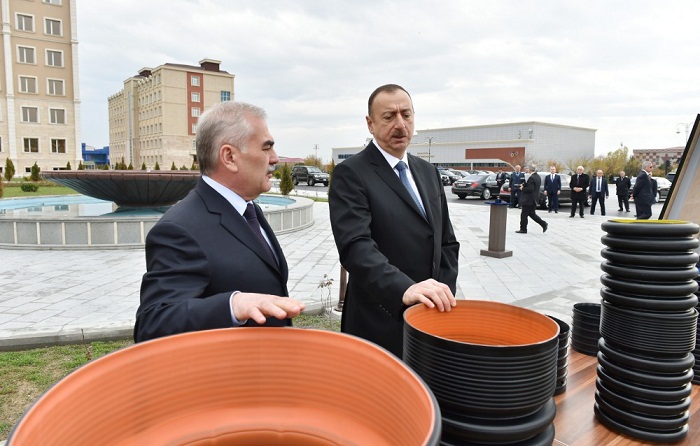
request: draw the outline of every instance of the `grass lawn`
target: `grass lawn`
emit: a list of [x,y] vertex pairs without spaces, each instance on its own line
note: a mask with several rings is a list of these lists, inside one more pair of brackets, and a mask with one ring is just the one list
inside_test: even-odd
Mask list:
[[39,188],[37,192],[26,192],[22,191],[21,187],[13,185],[9,186],[3,184],[3,194],[1,198],[11,198],[24,197],[22,198],[53,195],[60,195],[79,194],[76,191],[68,187],[62,186],[58,186],[53,183],[39,183]]
[[[79,367],[106,354],[131,345],[131,340],[108,342],[94,342],[82,345],[58,346],[15,352],[0,352],[0,369],[2,373],[0,380],[0,441],[7,439],[11,430],[31,404],[55,383]],[[340,331],[340,322],[324,316],[302,315],[294,319],[294,327],[311,328],[335,331]]]

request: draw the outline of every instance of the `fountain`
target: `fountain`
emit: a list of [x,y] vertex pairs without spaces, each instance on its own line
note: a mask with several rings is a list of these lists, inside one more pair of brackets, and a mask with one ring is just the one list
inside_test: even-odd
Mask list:
[[[147,233],[170,206],[186,196],[199,179],[201,173],[190,171],[144,171],[121,170],[117,171],[48,171],[40,173],[44,178],[69,187],[85,195],[79,196],[45,197],[0,200],[0,248],[39,249],[110,249],[143,248]],[[257,200],[276,234],[291,232],[311,226],[313,222],[313,200],[299,197],[292,198],[269,195],[262,195]],[[101,211],[96,215],[89,212],[74,212],[69,208],[101,205]],[[25,207],[23,212],[15,207]]]

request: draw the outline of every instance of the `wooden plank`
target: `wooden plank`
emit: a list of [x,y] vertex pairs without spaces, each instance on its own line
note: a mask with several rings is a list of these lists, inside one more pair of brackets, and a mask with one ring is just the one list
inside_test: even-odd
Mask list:
[[[597,361],[595,357],[582,354],[570,348],[566,391],[555,397],[557,408],[557,414],[554,421],[556,432],[554,444],[558,446],[581,446],[602,445],[621,446],[658,445],[658,443],[651,443],[643,442],[621,434],[616,433],[597,421],[594,412],[595,386]],[[694,384],[691,396],[689,431],[684,440],[672,444],[682,446],[687,446],[700,444],[700,388]]]

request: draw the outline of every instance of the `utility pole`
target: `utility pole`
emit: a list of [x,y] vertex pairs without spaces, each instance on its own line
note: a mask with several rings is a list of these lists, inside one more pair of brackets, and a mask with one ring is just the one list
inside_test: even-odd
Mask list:
[[315,144],[314,151],[315,149],[315,157],[318,161],[318,144]]

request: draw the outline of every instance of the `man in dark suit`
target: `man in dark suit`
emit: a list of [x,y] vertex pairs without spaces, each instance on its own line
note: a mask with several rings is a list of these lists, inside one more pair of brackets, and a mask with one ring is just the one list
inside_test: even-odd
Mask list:
[[548,198],[548,212],[551,213],[553,211],[558,214],[559,200],[559,196],[561,192],[561,178],[556,172],[556,166],[550,166],[550,174],[545,177],[544,186],[544,193]]
[[403,354],[403,311],[410,306],[420,303],[440,311],[450,311],[456,304],[455,297],[459,246],[450,221],[444,189],[437,169],[426,161],[406,153],[414,130],[414,111],[411,98],[407,91],[398,85],[390,84],[379,87],[370,95],[366,122],[373,139],[364,150],[340,163],[335,168],[329,192],[329,203],[331,224],[341,263],[349,275],[341,322],[342,331],[374,342],[401,358]]
[[521,184],[522,196],[521,208],[520,229],[516,233],[527,234],[528,218],[531,218],[541,226],[545,233],[549,225],[536,214],[536,208],[539,203],[539,198],[541,182],[541,176],[537,173],[537,169],[534,164],[532,167],[526,166],[526,175],[529,174],[525,183]]
[[637,177],[635,183],[632,193],[632,198],[635,202],[636,214],[637,219],[649,219],[652,215],[651,207],[655,200],[655,196],[653,189],[651,174],[653,166],[651,162],[645,161],[642,165],[642,170]]
[[263,109],[245,103],[223,102],[212,107],[199,117],[196,141],[197,156],[202,176],[193,190],[181,201],[171,207],[148,233],[145,247],[147,271],[142,278],[140,306],[137,311],[134,338],[136,342],[189,331],[241,326],[278,326],[291,325],[290,318],[297,316],[304,308],[303,303],[287,297],[288,267],[280,246],[260,208],[251,201],[271,188],[270,178],[275,165],[279,160],[273,147],[274,141],[268,130]]
[[618,211],[623,211],[623,205],[626,212],[630,212],[629,205],[629,198],[631,185],[631,181],[629,177],[627,177],[624,171],[620,171],[619,177],[615,180],[616,190],[616,194],[618,198],[618,203],[619,207]]
[[525,181],[525,175],[521,171],[521,166],[516,164],[514,172],[511,173],[509,186],[511,191],[510,203],[509,207],[512,208],[521,206],[520,197],[521,199],[521,186]]
[[603,175],[603,171],[599,169],[596,173],[596,177],[591,180],[589,191],[589,197],[591,197],[591,207],[590,214],[593,215],[595,214],[596,203],[599,202],[602,216],[606,216],[605,207],[605,199],[609,197],[609,193],[607,179]]
[[583,172],[584,170],[583,166],[578,166],[576,174],[572,175],[570,182],[571,194],[571,213],[570,217],[574,217],[576,212],[577,204],[581,210],[579,214],[581,218],[584,218],[584,205],[586,201],[586,190],[590,184],[590,179],[588,175]]
[[507,174],[501,170],[500,169],[496,175],[496,182],[499,189],[503,186],[507,177]]

